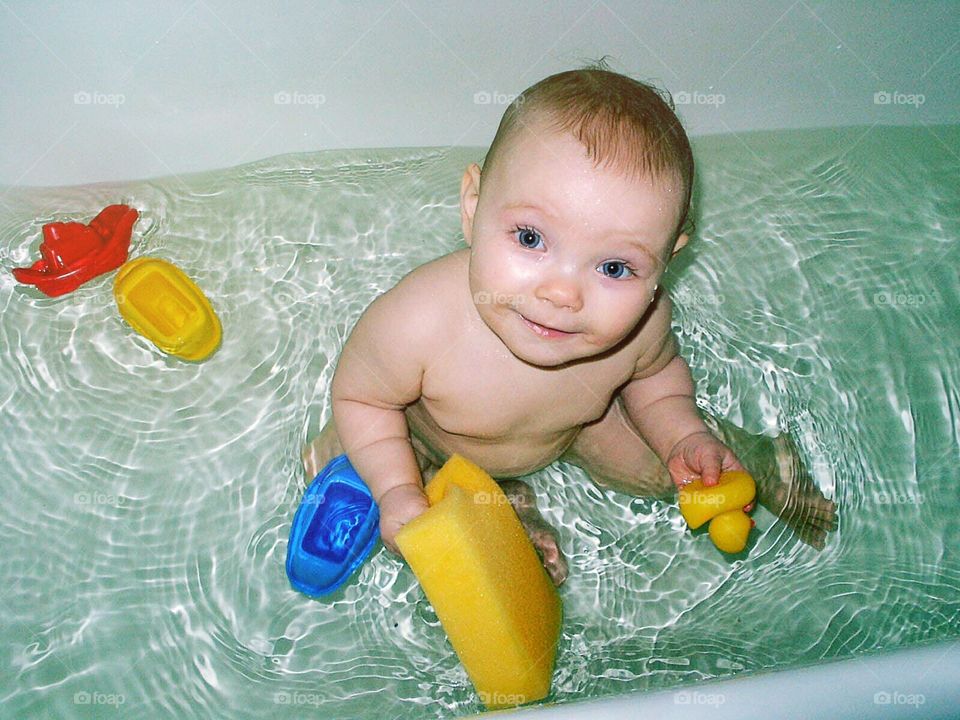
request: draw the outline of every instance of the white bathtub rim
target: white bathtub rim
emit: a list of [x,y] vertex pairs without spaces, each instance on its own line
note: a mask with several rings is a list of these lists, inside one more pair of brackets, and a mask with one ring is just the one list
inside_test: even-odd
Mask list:
[[772,720],[776,718],[898,718],[955,720],[960,717],[960,638],[824,662],[818,665],[748,674],[655,692],[635,692],[589,701],[547,705],[484,713],[477,717],[524,720],[633,720],[649,717],[659,720],[700,717],[716,720]]

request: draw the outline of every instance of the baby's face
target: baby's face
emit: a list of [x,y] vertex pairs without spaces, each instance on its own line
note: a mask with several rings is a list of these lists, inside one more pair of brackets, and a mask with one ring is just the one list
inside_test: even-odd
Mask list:
[[[686,242],[685,235],[673,242],[679,207],[679,188],[648,180],[630,179],[616,170],[596,167],[574,135],[533,128],[520,131],[481,180],[476,164],[466,171],[461,199],[465,238],[470,246],[470,288],[474,304],[485,323],[519,359],[538,366],[553,366],[598,354],[616,345],[635,328],[653,301],[659,279],[671,254]],[[480,192],[471,191],[471,178],[479,180]]]

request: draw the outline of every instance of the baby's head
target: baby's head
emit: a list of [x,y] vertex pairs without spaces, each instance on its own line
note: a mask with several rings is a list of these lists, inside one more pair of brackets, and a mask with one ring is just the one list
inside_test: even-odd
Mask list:
[[[535,365],[551,366],[598,354],[618,344],[636,327],[655,298],[658,281],[670,259],[685,243],[694,164],[687,136],[669,104],[651,87],[605,69],[589,68],[552,75],[523,92],[507,109],[482,167],[472,164],[463,175],[461,205],[465,241],[471,246],[470,286],[479,315],[516,356]],[[568,331],[564,334],[543,333],[543,326]]]

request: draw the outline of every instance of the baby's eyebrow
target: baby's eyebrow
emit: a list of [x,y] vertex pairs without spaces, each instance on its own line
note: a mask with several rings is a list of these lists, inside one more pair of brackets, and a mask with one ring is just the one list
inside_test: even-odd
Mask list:
[[531,210],[537,212],[542,212],[551,217],[557,217],[557,215],[551,211],[551,209],[547,207],[542,207],[525,202],[516,202],[505,206],[504,210]]
[[616,238],[616,244],[620,246],[624,245],[644,255],[655,265],[661,264],[662,260],[645,244],[641,241],[633,238],[638,238],[640,234],[634,234],[624,231],[618,231],[610,234],[608,237]]
[[660,260],[653,251],[641,242],[632,241],[625,243],[630,247],[646,255],[651,260],[656,263],[662,262]]
[[[530,210],[536,212],[541,212],[553,218],[558,217],[552,213],[548,207],[542,207],[525,202],[520,201],[504,206],[504,210]],[[654,264],[660,264],[662,261],[654,252],[641,242],[635,241],[628,241],[626,244],[631,248],[640,252],[647,256]],[[620,237],[637,237],[626,232],[616,233]]]

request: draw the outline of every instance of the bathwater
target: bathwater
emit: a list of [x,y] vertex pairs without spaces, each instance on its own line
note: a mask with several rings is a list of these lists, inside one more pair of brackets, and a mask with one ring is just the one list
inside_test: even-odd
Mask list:
[[[445,718],[483,709],[411,571],[381,546],[348,584],[326,602],[293,592],[283,571],[287,537],[304,482],[298,450],[329,416],[329,386],[339,351],[364,307],[416,266],[462,246],[458,204],[460,175],[484,150],[432,148],[325,152],[282,156],[231,169],[157,180],[59,188],[0,188],[0,578],[0,715],[14,717],[215,718]],[[564,619],[551,700],[558,702],[805,664],[960,635],[960,393],[960,189],[960,127],[875,127],[730,135],[699,139],[695,238],[670,269],[664,283],[676,303],[675,327],[704,408],[757,433],[793,432],[816,484],[839,505],[839,528],[817,553],[761,508],[748,553],[731,560],[686,529],[674,504],[598,490],[577,467],[557,463],[529,477],[571,563],[563,591]],[[43,222],[90,219],[104,206],[119,201],[140,209],[130,257],[157,256],[178,264],[205,292],[223,321],[223,345],[210,359],[192,364],[165,355],[123,322],[111,296],[112,272],[53,300],[15,282],[8,269],[35,260]]]

